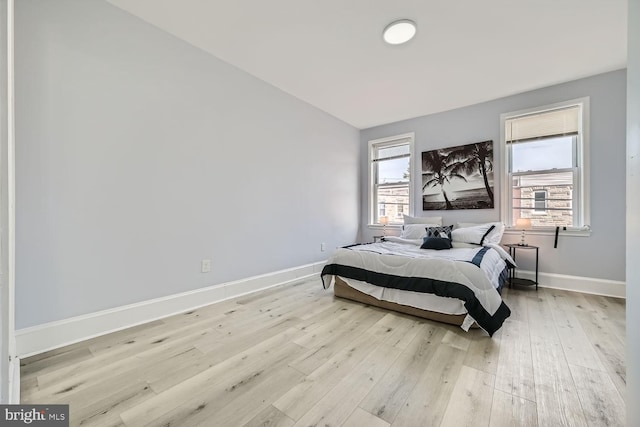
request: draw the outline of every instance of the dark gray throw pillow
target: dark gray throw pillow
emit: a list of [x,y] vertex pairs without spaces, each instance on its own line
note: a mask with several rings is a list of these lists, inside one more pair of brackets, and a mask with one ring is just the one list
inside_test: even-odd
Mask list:
[[439,237],[425,237],[423,240],[423,244],[421,245],[421,249],[434,249],[436,250],[451,249],[452,247],[451,239],[447,238]]

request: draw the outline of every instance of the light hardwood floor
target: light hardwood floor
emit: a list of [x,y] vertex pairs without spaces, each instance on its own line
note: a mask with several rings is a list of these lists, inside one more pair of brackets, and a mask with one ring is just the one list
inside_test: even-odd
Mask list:
[[540,288],[505,289],[504,297],[513,314],[491,339],[480,329],[465,333],[459,328],[338,299],[316,279],[278,287],[42,354],[22,361],[22,403],[70,403],[71,426],[346,426],[350,427],[421,426],[606,426],[625,425],[625,305],[623,300]]

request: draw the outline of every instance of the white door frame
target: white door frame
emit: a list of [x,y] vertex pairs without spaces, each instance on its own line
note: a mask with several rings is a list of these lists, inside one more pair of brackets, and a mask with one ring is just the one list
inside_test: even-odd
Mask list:
[[[0,25],[6,39],[6,50],[0,50],[5,57],[2,62],[6,64],[6,78],[0,83],[6,87],[6,100],[4,116],[0,122],[1,141],[0,188],[1,221],[0,228],[0,344],[0,403],[19,403],[20,380],[19,361],[16,356],[14,304],[15,298],[15,163],[14,114],[14,0],[3,0],[1,4],[6,14],[6,25]],[[2,123],[7,123],[3,128]]]

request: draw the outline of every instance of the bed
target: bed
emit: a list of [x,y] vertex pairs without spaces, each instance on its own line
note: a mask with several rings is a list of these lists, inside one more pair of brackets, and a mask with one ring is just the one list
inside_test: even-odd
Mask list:
[[[388,237],[381,242],[356,245],[338,249],[328,261],[321,273],[324,288],[328,289],[332,284],[336,296],[424,318],[461,326],[465,331],[474,324],[483,329],[491,336],[499,329],[510,314],[510,310],[501,298],[501,289],[508,276],[508,267],[515,264],[507,252],[497,244],[487,241],[471,242],[451,241],[449,250],[424,249],[427,238],[415,239],[405,237]],[[474,230],[476,234],[486,231],[487,226],[479,230]]]

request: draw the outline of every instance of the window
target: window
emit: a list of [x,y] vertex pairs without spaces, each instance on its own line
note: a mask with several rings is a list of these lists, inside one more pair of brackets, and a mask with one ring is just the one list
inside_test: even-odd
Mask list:
[[371,224],[379,224],[380,216],[387,216],[390,224],[401,224],[403,220],[403,214],[409,215],[412,207],[411,194],[411,160],[413,149],[414,134],[407,134],[394,137],[374,140],[369,142],[370,176],[370,187],[369,208]]
[[403,214],[405,214],[409,215],[409,214],[408,210],[405,210],[405,206],[407,205],[401,204],[397,204],[396,207],[396,216],[399,220],[400,221],[404,222],[404,219]]
[[502,205],[503,221],[509,226],[513,226],[519,218],[531,218],[532,228],[541,230],[562,227],[568,230],[576,230],[589,229],[589,187],[587,165],[588,147],[587,143],[588,105],[588,98],[576,100],[523,112],[509,113],[502,116],[503,134],[503,150],[505,170],[502,181],[504,187]]
[[546,190],[542,190],[544,191],[535,191],[534,194],[534,214],[544,213],[548,212],[546,210],[546,197],[547,193]]

